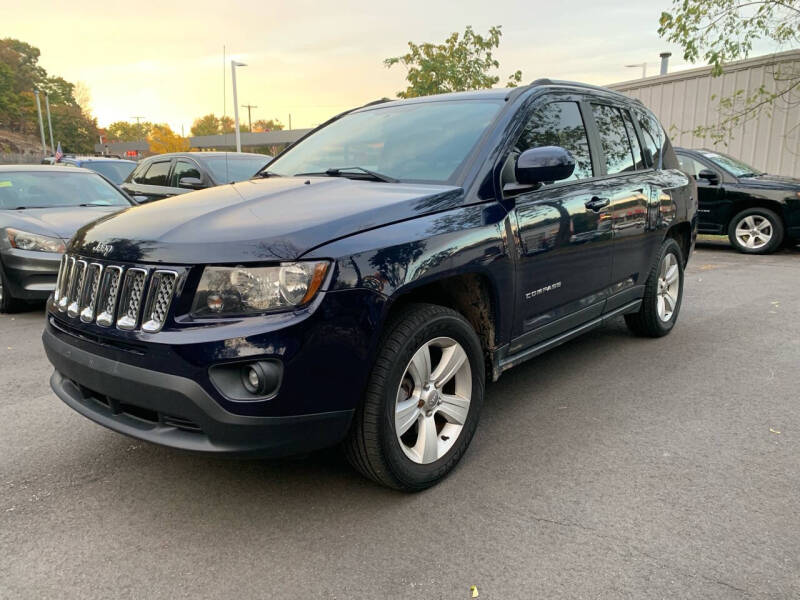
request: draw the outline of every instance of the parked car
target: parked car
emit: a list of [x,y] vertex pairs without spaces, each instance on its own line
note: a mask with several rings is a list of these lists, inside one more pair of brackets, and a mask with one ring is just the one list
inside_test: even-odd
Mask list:
[[116,185],[120,185],[124,181],[137,165],[136,161],[104,156],[75,156],[70,155],[62,157],[57,163],[54,157],[45,158],[41,163],[44,164],[81,167],[95,171],[99,173]]
[[131,207],[133,203],[128,196],[99,174],[82,168],[14,165],[0,166],[0,312],[12,311],[24,300],[46,299],[54,290],[60,262],[66,243],[80,227],[94,220]]
[[188,152],[157,155],[142,160],[137,167],[126,179],[122,186],[137,202],[144,203],[186,193],[191,191],[249,179],[270,161],[271,157],[263,154],[216,152]]
[[692,176],[697,181],[699,200],[699,233],[727,235],[732,245],[741,252],[753,254],[767,254],[779,249],[783,243],[796,244],[800,238],[800,179],[767,174],[723,153],[707,150],[692,150],[677,147],[676,152],[683,171]]
[[[682,171],[661,125],[643,104],[611,91],[574,83],[540,80],[526,87],[435,96],[367,105],[326,122],[269,164],[259,178],[138,207],[82,228],[69,245],[42,339],[55,371],[50,382],[57,395],[76,411],[113,430],[165,446],[219,454],[282,455],[343,443],[354,467],[377,482],[403,490],[421,490],[448,474],[464,453],[477,426],[487,379],[618,316],[638,335],[660,337],[673,329],[681,307],[684,270],[696,237],[695,184]],[[665,351],[652,347],[654,361]]]

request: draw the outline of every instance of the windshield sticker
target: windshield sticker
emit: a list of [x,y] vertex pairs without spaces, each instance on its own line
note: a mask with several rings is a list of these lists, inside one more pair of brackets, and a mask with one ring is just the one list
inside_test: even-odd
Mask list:
[[6,181],[0,181],[0,188],[9,187],[13,187],[13,183],[10,181]]

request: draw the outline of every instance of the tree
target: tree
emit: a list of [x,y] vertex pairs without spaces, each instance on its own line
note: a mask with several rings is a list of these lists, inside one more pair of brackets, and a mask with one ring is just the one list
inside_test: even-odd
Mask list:
[[253,132],[263,132],[283,130],[284,126],[280,121],[276,119],[272,119],[268,120],[261,119],[254,122],[253,125]]
[[[797,46],[800,42],[800,0],[673,0],[672,11],[661,13],[659,33],[662,37],[681,46],[685,60],[692,62],[702,59],[712,66],[712,76],[722,75],[728,62],[747,58],[755,41],[769,41],[784,47]],[[736,90],[730,95],[719,99],[720,122],[712,126],[698,126],[693,132],[696,137],[711,137],[715,143],[729,139],[733,129],[765,111],[770,115],[775,107],[790,108],[800,106],[800,70],[774,64],[773,68],[774,88],[763,85],[755,90]]]
[[107,137],[109,140],[130,142],[133,141],[141,141],[147,139],[154,126],[151,122],[142,122],[136,123],[125,121],[117,121],[110,124],[107,128]]
[[204,116],[195,120],[190,131],[193,136],[199,136],[216,135],[220,133],[220,119],[218,118],[212,113]]
[[[500,26],[491,27],[486,37],[474,32],[471,26],[467,26],[463,34],[454,32],[441,44],[424,43],[419,45],[408,41],[409,52],[404,55],[385,59],[384,63],[388,69],[397,64],[401,64],[407,68],[407,79],[409,86],[397,94],[401,99],[449,92],[491,88],[500,81],[499,76],[492,75],[491,71],[499,68],[499,63],[492,54],[492,50],[498,48],[502,34]],[[507,87],[514,87],[522,80],[522,74],[519,70],[508,77]]]
[[189,150],[190,146],[189,140],[174,133],[168,125],[165,124],[161,125],[153,125],[151,130],[147,137],[150,151],[155,154],[160,154],[172,152],[184,152]]

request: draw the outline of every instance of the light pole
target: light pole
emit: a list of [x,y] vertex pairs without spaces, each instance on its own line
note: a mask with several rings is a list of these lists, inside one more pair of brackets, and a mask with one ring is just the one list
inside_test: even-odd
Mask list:
[[644,62],[642,63],[641,63],[625,65],[626,68],[641,68],[642,70],[642,78],[646,78],[646,74],[647,64],[648,63]]
[[43,152],[46,157],[47,153],[47,147],[45,139],[44,127],[43,123],[41,107],[40,99],[39,94],[39,89],[34,89],[35,97],[40,128],[41,137]]
[[49,95],[45,92],[45,98],[46,110],[48,125],[50,141],[50,146],[55,154],[55,149],[53,133],[51,117],[49,102]]
[[235,125],[235,130],[236,152],[241,154],[241,138],[239,128],[238,97],[237,99],[236,69],[237,66],[248,66],[244,63],[238,62],[234,60],[231,60],[232,82]]

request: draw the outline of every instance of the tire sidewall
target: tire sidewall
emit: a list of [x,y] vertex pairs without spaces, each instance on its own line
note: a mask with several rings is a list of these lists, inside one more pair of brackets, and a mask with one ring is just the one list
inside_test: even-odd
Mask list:
[[[382,393],[380,432],[382,450],[392,474],[406,486],[423,488],[444,476],[465,451],[477,427],[484,394],[484,369],[482,350],[476,335],[468,322],[454,315],[444,314],[436,317],[422,326],[403,343],[395,358]],[[467,354],[472,375],[472,394],[468,416],[457,441],[443,457],[430,464],[416,464],[405,455],[395,432],[395,406],[398,386],[412,356],[423,344],[437,337],[450,337],[459,343]]]
[[[750,208],[742,211],[735,215],[729,224],[728,233],[729,240],[734,247],[739,251],[746,254],[766,254],[771,253],[778,249],[783,241],[783,224],[778,215],[769,209],[757,208]],[[741,245],[736,234],[736,227],[745,217],[756,215],[766,219],[770,222],[773,232],[772,237],[767,245],[760,248],[754,249]]]
[[669,239],[663,246],[658,260],[657,267],[654,274],[653,282],[649,282],[657,292],[658,281],[661,265],[667,254],[673,254],[677,260],[679,279],[679,285],[678,296],[675,308],[669,320],[664,322],[658,314],[657,303],[657,293],[652,295],[652,301],[656,303],[654,308],[655,320],[659,328],[665,333],[671,331],[677,321],[680,312],[684,290],[684,263],[680,247],[675,240]]

